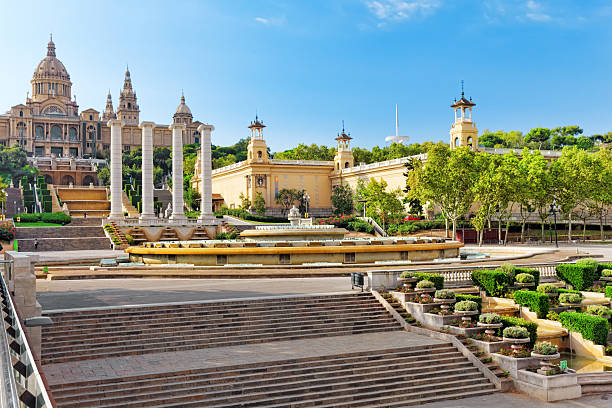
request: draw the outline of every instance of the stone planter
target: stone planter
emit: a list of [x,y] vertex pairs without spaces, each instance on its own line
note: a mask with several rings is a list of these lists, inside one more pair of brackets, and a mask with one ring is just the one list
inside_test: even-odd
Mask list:
[[517,372],[517,379],[515,383],[517,390],[528,395],[528,396],[549,402],[577,398],[581,396],[581,387],[578,383],[578,375],[572,370],[567,370],[570,372],[549,376],[543,375],[520,369]]
[[413,290],[417,293],[425,293],[430,294],[428,293],[433,293],[437,290],[434,286],[434,288],[416,288]]
[[602,276],[601,278],[600,276],[600,280],[608,282],[612,282],[612,277],[606,277]]
[[533,287],[535,286],[535,282],[525,283],[523,283],[515,282],[515,286],[521,288],[528,288]]
[[525,338],[517,338],[519,339],[513,338],[509,338],[503,337],[503,341],[511,344],[511,348],[515,351],[521,348],[521,345],[529,343],[531,340],[529,337]]
[[488,342],[480,340],[471,339],[474,345],[475,345],[486,354],[490,354],[497,353],[502,349],[507,348],[508,344],[502,341],[492,342]]
[[548,297],[552,299],[553,298],[555,298],[559,296],[559,292],[555,293],[546,293]]
[[413,290],[416,282],[417,282],[417,278],[399,278],[398,281],[399,284],[406,288]]
[[434,299],[433,299],[436,304],[440,304],[441,309],[445,310],[446,311],[450,309],[450,306],[448,305],[454,304],[456,301],[456,299],[439,299],[434,297]]
[[574,311],[581,306],[581,303],[576,304],[570,303],[560,303],[560,307],[561,306],[567,309],[567,311]]
[[546,372],[552,368],[552,363],[550,363],[550,360],[560,359],[560,354],[558,353],[551,355],[538,354],[538,353],[533,352],[532,351],[531,356],[540,360],[540,368],[538,371],[539,374],[546,375]]
[[467,322],[470,321],[471,321],[471,316],[479,314],[478,313],[478,311],[454,311],[455,315],[460,316],[461,316],[462,320]]
[[517,377],[518,370],[521,370],[531,366],[537,365],[538,360],[532,357],[521,358],[517,358],[496,353],[493,353],[491,356],[496,364],[502,369],[510,372],[511,376],[515,378]]
[[493,336],[497,330],[494,330],[503,327],[503,323],[492,324],[488,324],[479,322],[478,321],[477,326],[485,328],[485,333],[488,335]]

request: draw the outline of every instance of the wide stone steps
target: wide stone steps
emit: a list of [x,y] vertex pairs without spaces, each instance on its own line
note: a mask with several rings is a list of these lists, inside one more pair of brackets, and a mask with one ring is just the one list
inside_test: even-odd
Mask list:
[[463,396],[490,393],[494,391],[492,384],[451,344],[433,344],[429,345],[290,360],[256,363],[239,366],[209,368],[184,372],[162,373],[137,377],[66,384],[53,388],[53,395],[59,408],[87,407],[94,408],[126,407],[235,407],[362,406],[389,406],[414,405],[429,401],[456,398]]
[[254,302],[254,306],[248,301],[242,301],[166,306],[157,308],[137,307],[99,311],[89,310],[48,314],[54,321],[54,325],[43,328],[43,343],[42,358],[43,364],[159,352],[167,352],[245,344],[398,330],[402,328],[370,294],[344,294],[329,299],[325,296],[302,297],[279,302],[280,299],[261,299]]

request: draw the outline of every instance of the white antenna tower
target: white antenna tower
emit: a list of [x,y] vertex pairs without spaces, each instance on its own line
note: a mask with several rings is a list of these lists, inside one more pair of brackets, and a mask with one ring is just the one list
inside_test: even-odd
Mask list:
[[396,103],[395,108],[395,135],[393,136],[388,136],[385,138],[385,142],[396,143],[404,143],[409,141],[409,137],[407,136],[400,136],[399,133],[399,127],[398,110],[398,106]]

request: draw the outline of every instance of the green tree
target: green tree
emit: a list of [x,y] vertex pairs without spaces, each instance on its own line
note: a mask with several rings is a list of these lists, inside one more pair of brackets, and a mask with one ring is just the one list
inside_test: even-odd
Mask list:
[[323,145],[319,146],[315,144],[311,144],[310,146],[300,143],[296,148],[273,154],[275,159],[294,160],[312,160],[329,161],[333,160],[335,153],[335,148],[331,148]]
[[299,190],[295,189],[288,189],[284,188],[279,190],[278,194],[276,198],[275,202],[283,207],[282,212],[283,216],[287,215],[290,208],[294,205],[296,201],[302,201],[303,194]]
[[349,185],[340,184],[334,187],[331,197],[334,215],[348,215],[352,214],[354,210],[353,191]]
[[591,178],[590,185],[592,186],[587,203],[593,214],[597,216],[600,222],[600,228],[601,240],[604,240],[604,220],[612,203],[612,154],[609,148],[602,148],[593,155],[591,163],[591,168],[589,172]]
[[586,136],[581,136],[576,139],[576,145],[581,149],[585,150],[589,150],[593,148],[594,146],[594,140]]
[[266,204],[265,200],[261,191],[257,191],[255,197],[253,201],[253,207],[256,213],[260,215],[264,215],[266,211]]
[[[545,242],[544,229],[546,220],[550,214],[550,205],[553,199],[552,191],[553,187],[553,182],[548,163],[538,150],[530,151],[526,148],[522,151],[519,166],[520,176],[524,181],[524,195],[520,196],[521,204],[532,212],[536,211],[541,221],[541,230],[542,242]],[[522,232],[522,239],[524,237]]]
[[404,208],[400,198],[402,194],[401,189],[387,191],[388,183],[382,179],[378,181],[372,177],[367,185],[362,182],[358,183],[355,195],[365,200],[366,212],[367,216],[380,219],[384,216],[390,214],[399,214],[404,212]]
[[241,192],[239,196],[240,204],[240,208],[244,210],[249,211],[251,207],[251,201],[245,194]]
[[547,144],[551,136],[551,130],[547,128],[538,127],[538,128],[531,129],[525,137],[524,140],[526,144],[534,144],[538,146],[538,149],[542,149],[543,144]]

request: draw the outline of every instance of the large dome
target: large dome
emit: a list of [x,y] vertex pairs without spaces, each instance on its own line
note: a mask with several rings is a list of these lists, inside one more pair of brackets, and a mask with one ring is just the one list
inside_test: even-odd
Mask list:
[[69,81],[70,77],[65,67],[61,61],[56,58],[55,49],[55,45],[51,39],[48,46],[47,56],[40,62],[35,71],[33,77],[34,79],[51,78],[55,78]]
[[181,96],[181,102],[177,108],[175,114],[184,114],[191,115],[191,111],[189,107],[186,105],[184,96],[185,95]]

